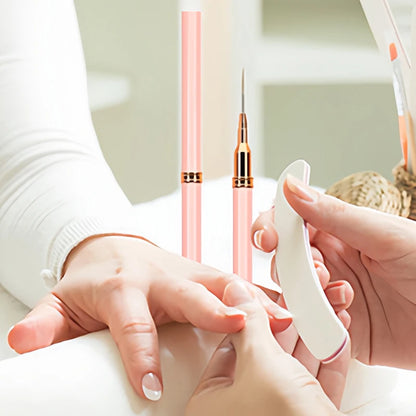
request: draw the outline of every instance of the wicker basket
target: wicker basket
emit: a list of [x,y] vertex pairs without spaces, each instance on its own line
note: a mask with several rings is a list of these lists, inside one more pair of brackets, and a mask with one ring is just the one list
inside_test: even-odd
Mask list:
[[[409,175],[400,164],[395,168],[393,172],[396,179],[396,185],[392,183],[376,172],[368,171],[353,174],[333,184],[326,192],[328,194],[355,205],[368,207],[389,213],[411,218],[416,220],[416,177]],[[412,196],[414,192],[415,197],[412,203]]]
[[412,175],[407,170],[406,171],[401,163],[393,169],[393,173],[395,180],[395,185],[400,192],[405,192],[409,195],[410,199],[409,213],[408,216],[411,219],[416,220],[416,176]]

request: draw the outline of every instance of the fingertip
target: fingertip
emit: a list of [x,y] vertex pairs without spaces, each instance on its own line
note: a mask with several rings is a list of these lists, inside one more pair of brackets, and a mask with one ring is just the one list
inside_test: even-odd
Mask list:
[[341,311],[337,313],[337,315],[341,322],[347,330],[348,330],[351,324],[351,317],[349,313],[345,310],[341,310]]
[[292,324],[293,320],[293,316],[286,308],[274,302],[266,306],[266,309],[268,313],[270,322],[270,327],[273,333],[281,332],[288,328]]
[[17,352],[18,352],[16,348],[18,347],[16,344],[15,335],[15,331],[16,325],[13,325],[8,331],[6,337],[8,344],[11,348]]
[[336,282],[330,282],[326,288],[325,293],[329,301],[335,310],[338,311],[349,308],[351,306],[354,296],[354,292],[352,286],[346,281],[338,281]]
[[141,387],[144,397],[151,401],[159,401],[162,396],[163,389],[161,379],[160,381],[160,376],[152,372],[147,372],[143,377],[141,381]]
[[330,275],[329,272],[324,263],[318,260],[314,260],[314,265],[318,276],[322,287],[325,289],[326,288],[328,284],[330,279]]
[[252,242],[256,248],[265,252],[271,252],[276,249],[278,242],[278,236],[276,231],[273,225],[264,224],[262,228],[255,231],[252,238]]
[[10,341],[11,337],[10,336],[11,332],[14,330],[15,326],[16,325],[14,325],[10,327],[7,333],[6,338],[10,346],[11,346]]
[[237,333],[244,329],[246,325],[247,319],[246,317],[239,319],[227,319],[226,322],[217,325],[217,330],[219,333],[228,334]]
[[226,307],[224,314],[227,317],[235,318],[239,319],[243,318],[244,319],[247,315],[247,313],[237,308],[233,307]]
[[7,338],[10,347],[15,351],[20,354],[26,353],[41,348],[48,346],[52,343],[44,337],[42,338],[38,336],[37,326],[35,322],[31,319],[24,319],[12,327],[9,331]]
[[346,303],[345,307],[348,308],[350,307],[354,299],[354,290],[350,283],[348,281],[344,281],[344,279],[342,282],[344,286]]
[[227,284],[224,290],[223,298],[223,302],[227,305],[233,307],[247,303],[253,302],[255,297],[253,292],[251,292],[248,286],[244,281],[236,279]]
[[270,327],[273,334],[276,334],[285,331],[291,325],[293,321],[292,317],[279,318],[278,320],[275,316],[271,316],[269,317],[270,323]]
[[252,242],[254,246],[258,249],[266,252],[270,252],[276,249],[278,241],[278,237],[274,225],[274,206],[271,209],[265,212],[261,213],[252,226]]
[[280,291],[281,290],[280,286],[280,282],[278,277],[276,265],[276,257],[275,253],[272,257],[270,265],[270,273],[272,281],[276,283],[279,287]]
[[226,307],[225,312],[221,312],[219,315],[220,319],[226,319],[222,323],[218,322],[216,326],[218,328],[222,328],[221,332],[226,333],[234,333],[238,332],[244,328],[246,323],[247,316],[248,316],[246,312],[234,307]]
[[7,337],[8,343],[11,348],[16,352],[20,354],[28,352],[27,343],[25,342],[26,336],[28,332],[24,324],[23,320],[12,327],[9,331]]

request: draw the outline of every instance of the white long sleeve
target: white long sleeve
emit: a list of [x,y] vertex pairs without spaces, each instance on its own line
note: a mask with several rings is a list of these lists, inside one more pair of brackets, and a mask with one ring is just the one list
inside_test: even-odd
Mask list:
[[88,236],[105,233],[133,233],[126,220],[132,207],[116,182],[101,153],[92,123],[88,104],[85,66],[73,0],[0,0],[0,283],[16,297],[32,307],[47,290],[39,274],[42,269],[49,269],[52,282],[58,278],[65,258],[73,247]]

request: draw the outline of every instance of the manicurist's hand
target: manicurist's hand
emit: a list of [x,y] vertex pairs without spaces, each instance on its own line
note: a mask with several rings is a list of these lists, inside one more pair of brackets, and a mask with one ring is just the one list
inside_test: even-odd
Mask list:
[[[238,308],[226,306],[221,300],[227,283],[241,279],[234,275],[229,275],[207,266],[202,265],[166,251],[138,238],[119,236],[89,238],[72,251],[66,263],[64,276],[54,289],[25,319],[14,326],[8,337],[10,345],[20,353],[31,351],[54,343],[108,327],[120,351],[130,382],[139,395],[156,401],[162,394],[162,384],[156,327],[171,321],[188,322],[200,328],[217,332],[230,333],[236,332],[244,328],[246,314]],[[252,285],[254,292],[265,309],[274,330],[281,331],[291,323],[291,318],[259,289]]]
[[[264,309],[244,285],[238,282],[232,282],[226,288],[223,301],[247,313],[245,328],[238,333],[227,336],[214,353],[187,407],[186,416],[250,416],[254,415],[271,416],[307,416],[316,415],[325,416],[341,414],[325,394],[322,387],[331,385],[330,390],[334,401],[339,402],[344,388],[346,374],[349,362],[349,347],[345,348],[339,357],[330,364],[318,365],[314,376],[296,359],[284,351],[273,335]],[[311,359],[305,351],[307,360]],[[299,359],[306,358],[301,355]]]
[[[352,340],[352,356],[367,364],[377,364],[416,369],[416,272],[416,223],[410,220],[376,211],[371,209],[350,205],[335,198],[319,193],[295,178],[288,176],[285,186],[285,194],[289,204],[309,223],[310,241],[314,251],[314,257],[323,261],[330,273],[332,286],[344,280],[350,283],[354,291],[354,299],[348,311],[351,317],[351,325],[349,330]],[[258,247],[266,251],[278,250],[278,237],[273,226],[273,213],[269,212],[260,216],[253,226],[253,240]]]

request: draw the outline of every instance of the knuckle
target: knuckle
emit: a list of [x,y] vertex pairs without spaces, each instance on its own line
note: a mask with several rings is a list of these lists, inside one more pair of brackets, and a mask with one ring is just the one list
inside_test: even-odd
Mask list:
[[329,207],[330,211],[335,215],[341,215],[345,214],[345,212],[348,206],[347,205],[344,201],[335,197],[331,197],[330,199],[331,203]]
[[174,291],[176,296],[178,296],[178,298],[181,298],[188,297],[191,290],[191,287],[188,281],[184,280],[182,281],[180,281],[177,283]]
[[294,378],[294,381],[300,388],[305,389],[315,389],[319,387],[319,383],[318,382],[310,373],[301,371],[303,372],[301,372],[297,373]]
[[152,335],[156,334],[156,329],[152,323],[139,320],[134,320],[124,324],[120,328],[120,332],[121,336],[142,335],[146,335],[150,334]]
[[115,292],[118,292],[122,290],[125,285],[125,280],[122,275],[118,274],[114,274],[99,281],[97,289],[98,293],[99,293],[103,296],[109,295]]
[[217,279],[220,284],[224,287],[233,282],[239,281],[240,282],[244,282],[244,281],[241,277],[236,274],[232,274],[230,273],[226,274],[222,273],[218,275]]
[[114,300],[120,298],[126,290],[127,284],[126,280],[119,275],[112,275],[103,279],[99,279],[94,288],[92,299],[92,305],[95,310],[98,311],[99,315],[104,316],[108,315],[109,308],[111,308],[114,302]]

